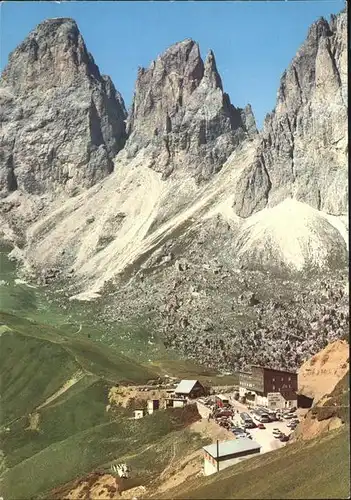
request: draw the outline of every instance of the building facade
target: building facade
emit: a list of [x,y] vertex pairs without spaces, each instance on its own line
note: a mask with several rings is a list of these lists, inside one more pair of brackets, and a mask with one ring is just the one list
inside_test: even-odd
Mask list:
[[154,399],[152,400],[148,400],[147,405],[147,410],[148,414],[152,414],[157,410],[160,408],[160,402],[158,399]]
[[285,408],[297,405],[297,394],[298,386],[297,373],[278,370],[257,366],[252,366],[250,371],[239,373],[239,395],[243,396],[249,393],[255,393],[255,404],[272,408]]
[[164,401],[166,401],[166,408],[183,408],[187,403],[187,401],[183,398],[168,398]]

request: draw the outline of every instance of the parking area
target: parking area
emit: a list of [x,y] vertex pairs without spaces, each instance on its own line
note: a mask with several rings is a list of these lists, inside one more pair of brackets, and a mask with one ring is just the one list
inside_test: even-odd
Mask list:
[[[252,429],[246,429],[246,431],[257,443],[261,445],[261,453],[266,453],[284,446],[288,443],[281,441],[273,435],[273,429],[278,429],[283,434],[290,436],[292,432],[287,424],[291,421],[283,419],[265,423],[263,429],[256,427]],[[251,411],[248,406],[235,400],[230,394],[228,397],[230,407],[226,409],[230,411],[232,416],[221,418],[217,418],[216,415],[221,414],[221,410],[216,410],[214,405],[204,404],[200,402],[197,403],[200,415],[204,418],[208,419],[212,416],[217,425],[226,427],[229,433],[231,427],[238,427],[242,428],[242,424],[240,414],[244,412],[251,414]],[[300,410],[299,408],[295,414],[301,421],[307,410]],[[254,419],[256,426],[259,422]],[[233,433],[233,438],[235,437]]]
[[[281,421],[273,421],[275,422],[264,423],[265,429],[253,428],[255,429],[248,429],[248,432],[257,443],[261,445],[261,453],[265,453],[282,447],[286,445],[286,443],[282,442],[278,439],[274,437],[272,433],[274,429],[278,429],[284,434],[289,435],[291,432],[287,426],[287,422]],[[240,418],[235,416],[234,420],[236,426],[240,427]]]

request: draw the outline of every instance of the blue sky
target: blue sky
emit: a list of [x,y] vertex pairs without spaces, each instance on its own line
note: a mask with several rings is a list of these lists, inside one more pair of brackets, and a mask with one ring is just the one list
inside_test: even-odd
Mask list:
[[273,109],[280,77],[306,36],[309,25],[321,16],[329,18],[330,14],[339,12],[344,6],[343,0],[330,0],[224,2],[219,1],[197,2],[178,1],[162,2],[135,1],[123,2],[2,2],[0,7],[1,21],[1,71],[6,64],[9,54],[40,21],[52,17],[71,17],[75,19],[87,45],[102,73],[110,75],[129,107],[131,103],[138,66],[146,66],[170,45],[186,38],[192,38],[199,43],[202,56],[210,49],[214,51],[219,71],[222,77],[224,88],[229,94],[233,105],[243,107],[249,102],[252,106],[258,125],[261,126],[265,115]]

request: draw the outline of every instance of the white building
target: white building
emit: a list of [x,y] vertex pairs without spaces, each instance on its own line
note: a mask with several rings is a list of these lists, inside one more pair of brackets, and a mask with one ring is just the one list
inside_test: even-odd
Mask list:
[[139,410],[134,410],[134,419],[138,419],[143,418],[145,414],[145,410],[143,409],[137,409]]
[[252,456],[260,453],[261,447],[258,443],[248,438],[243,437],[219,443],[216,443],[203,447],[204,453],[204,475],[207,476],[217,472],[235,464]]
[[187,401],[185,399],[179,398],[167,398],[166,401],[166,408],[182,408],[186,405]]
[[255,400],[255,405],[265,407],[272,410],[285,409],[298,406],[298,398],[296,392],[286,392],[288,393],[282,392],[272,392],[265,395],[256,395]]

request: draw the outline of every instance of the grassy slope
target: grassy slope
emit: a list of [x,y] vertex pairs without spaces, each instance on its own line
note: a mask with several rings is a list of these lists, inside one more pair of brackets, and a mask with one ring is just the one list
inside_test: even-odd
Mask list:
[[[156,377],[155,371],[148,367],[142,365],[123,355],[113,351],[104,345],[80,338],[65,335],[63,330],[34,322],[5,313],[0,312],[0,322],[6,325],[14,334],[11,338],[6,338],[8,334],[3,334],[1,338],[1,346],[6,345],[12,364],[16,364],[19,370],[28,356],[33,359],[33,355],[42,362],[50,364],[52,375],[56,371],[63,359],[70,360],[76,367],[115,383],[129,382],[144,383],[151,378]],[[21,343],[23,352],[22,361],[17,358],[17,349]]]
[[[145,430],[149,436],[136,435],[128,420],[119,421],[123,415],[112,416],[106,411],[108,389],[112,384],[124,382],[144,383],[155,376],[155,372],[127,358],[88,340],[65,337],[63,331],[46,325],[41,325],[10,314],[0,313],[0,374],[1,396],[1,447],[5,455],[5,467],[0,488],[2,494],[8,498],[25,498],[68,481],[78,473],[88,472],[97,465],[105,462],[113,452],[124,454],[135,441],[141,446],[144,440],[153,436],[150,429]],[[48,398],[56,393],[78,372],[83,378],[42,408],[38,409]],[[29,430],[30,414],[38,414],[37,430]],[[170,432],[166,426],[161,433]],[[125,434],[129,440],[125,441]]]
[[224,375],[219,375],[214,371],[202,366],[188,360],[174,359],[163,358],[152,362],[151,364],[152,368],[158,372],[162,376],[172,374],[172,375],[182,379],[196,379],[209,386],[214,386],[218,385],[227,386],[237,385],[239,381],[239,377],[238,374]]
[[[146,367],[101,344],[82,337],[75,336],[62,325],[56,328],[5,312],[0,312],[0,369],[1,409],[0,440],[5,459],[1,458],[0,477],[0,493],[7,498],[17,499],[40,495],[98,467],[114,459],[138,451],[139,455],[129,460],[135,462],[137,470],[149,475],[165,465],[170,458],[173,442],[183,443],[182,452],[186,453],[190,438],[187,430],[172,436],[173,424],[165,422],[154,433],[155,422],[148,428],[142,428],[145,424],[132,424],[124,418],[122,409],[117,416],[106,412],[108,388],[113,384],[126,382],[141,383],[157,377],[159,371],[153,366]],[[83,374],[82,378],[63,393],[41,408],[37,409],[77,374]],[[35,430],[28,427],[34,416],[37,420]],[[148,457],[144,466],[138,457]]]
[[349,477],[349,434],[345,427],[341,430],[333,431],[323,436],[307,442],[294,443],[274,452],[249,460],[216,474],[200,480],[192,480],[167,493],[167,498],[198,499],[212,499],[216,498],[231,499],[256,498],[260,499],[337,498],[348,498],[350,486]]
[[107,468],[109,463],[126,459],[133,469],[137,468],[139,474],[151,474],[156,469],[161,469],[170,459],[171,443],[178,442],[183,448],[184,453],[190,443],[193,449],[199,447],[200,443],[191,439],[188,431],[178,429],[183,426],[170,418],[169,412],[160,411],[157,416],[153,415],[137,421],[120,417],[75,433],[63,440],[58,441],[11,467],[4,476],[1,492],[5,497],[18,500],[31,498],[40,495],[46,496],[49,491],[59,485],[64,484],[97,468]]
[[[137,445],[131,450],[125,449],[126,453],[123,455],[113,455],[121,461],[126,462],[131,467],[133,472],[132,477],[127,483],[128,488],[140,485],[148,486],[149,483],[158,479],[165,470],[170,466],[174,466],[174,460],[181,460],[189,454],[199,449],[206,444],[208,444],[208,440],[201,438],[199,434],[194,433],[186,429],[174,430],[156,438],[149,438],[149,443],[146,443],[141,446]],[[87,476],[83,476],[60,487],[50,492],[49,497],[53,499],[63,499],[76,486],[78,481],[83,479]],[[101,466],[97,470],[104,472],[110,472],[110,461]],[[154,418],[153,423],[156,428],[159,423],[154,420],[159,417],[145,417],[148,418]],[[160,422],[162,427],[164,420],[164,415]]]

